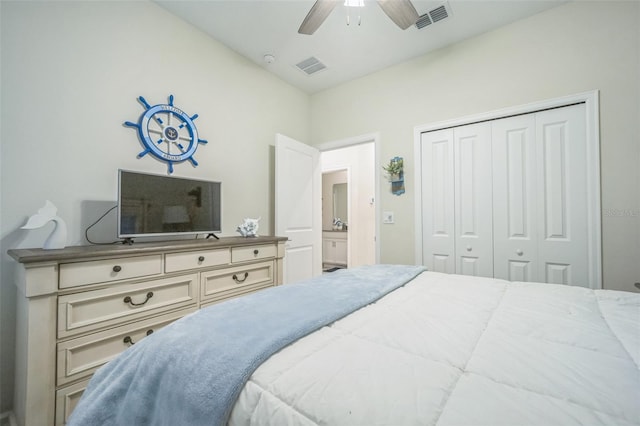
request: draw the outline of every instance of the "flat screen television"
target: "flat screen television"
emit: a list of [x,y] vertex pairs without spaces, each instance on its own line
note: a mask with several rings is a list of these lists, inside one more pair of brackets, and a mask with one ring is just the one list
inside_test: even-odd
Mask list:
[[150,174],[123,170],[119,170],[118,183],[117,217],[118,237],[127,239],[135,237],[210,234],[220,233],[222,228],[221,219],[221,183],[219,182]]

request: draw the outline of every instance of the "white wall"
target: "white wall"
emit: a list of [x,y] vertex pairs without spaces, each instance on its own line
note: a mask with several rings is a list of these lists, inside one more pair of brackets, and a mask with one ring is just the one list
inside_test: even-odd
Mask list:
[[[223,235],[235,235],[235,227],[246,217],[261,217],[261,234],[272,233],[273,142],[275,133],[280,132],[302,141],[309,141],[309,96],[287,84],[149,1],[101,2],[21,2],[1,1],[2,112],[0,156],[2,221],[1,225],[0,338],[0,412],[11,408],[13,373],[13,333],[15,322],[12,262],[6,254],[8,248],[40,246],[52,228],[30,231],[20,230],[26,219],[49,199],[56,205],[69,227],[69,245],[84,243],[84,226],[115,204],[118,168],[165,174],[168,166],[149,157],[135,158],[142,149],[134,129],[121,125],[125,121],[136,121],[144,109],[135,99],[142,94],[150,104],[166,103],[170,93],[175,96],[174,104],[189,114],[200,114],[196,122],[200,138],[208,140],[208,144],[199,146],[195,156],[200,165],[194,169],[188,162],[176,165],[174,175],[223,181]],[[114,215],[106,217],[106,239],[115,235]]]
[[395,212],[395,224],[381,227],[381,263],[414,263],[414,234],[413,129],[417,126],[596,89],[600,90],[602,221],[604,287],[611,289],[635,290],[633,283],[640,280],[640,62],[640,3],[619,1],[577,1],[552,9],[502,28],[314,95],[311,99],[312,135],[314,145],[354,135],[380,132],[381,159],[404,156],[406,194],[399,197],[382,190],[382,209]]

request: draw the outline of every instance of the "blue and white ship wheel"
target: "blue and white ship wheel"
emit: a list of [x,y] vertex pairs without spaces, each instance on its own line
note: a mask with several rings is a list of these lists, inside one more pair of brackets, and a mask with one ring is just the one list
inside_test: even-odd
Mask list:
[[169,104],[161,104],[150,106],[141,95],[138,99],[147,109],[141,116],[138,123],[128,122],[123,123],[131,127],[136,127],[141,141],[145,149],[137,155],[139,159],[149,153],[160,160],[168,162],[168,170],[169,174],[173,173],[173,164],[188,160],[195,166],[199,165],[193,157],[199,144],[207,144],[206,140],[199,139],[194,121],[199,115],[190,116],[173,105],[173,95],[169,95]]

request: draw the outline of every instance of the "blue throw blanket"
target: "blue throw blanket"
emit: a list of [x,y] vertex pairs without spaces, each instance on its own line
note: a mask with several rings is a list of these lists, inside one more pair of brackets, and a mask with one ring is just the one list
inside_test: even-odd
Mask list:
[[247,380],[260,364],[288,344],[373,302],[406,283],[422,272],[423,266],[376,265],[344,270],[299,283],[272,288],[206,308],[179,320],[144,339],[96,372],[68,422],[72,426],[109,425],[171,425],[225,425],[235,402]]

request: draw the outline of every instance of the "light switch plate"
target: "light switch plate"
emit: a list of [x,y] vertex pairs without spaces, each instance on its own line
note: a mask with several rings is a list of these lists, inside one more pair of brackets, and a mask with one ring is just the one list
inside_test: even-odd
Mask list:
[[383,214],[383,223],[388,224],[393,224],[394,222],[394,212],[390,211],[384,211]]

